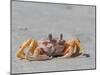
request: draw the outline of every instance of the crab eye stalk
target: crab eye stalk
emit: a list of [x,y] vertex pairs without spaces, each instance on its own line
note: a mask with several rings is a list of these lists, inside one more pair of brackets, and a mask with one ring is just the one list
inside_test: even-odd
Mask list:
[[52,40],[52,34],[49,34],[48,37],[51,42]]
[[63,41],[63,34],[61,32],[60,36],[59,45],[64,45],[65,41],[64,39]]
[[60,36],[60,40],[63,40],[63,34],[61,32]]

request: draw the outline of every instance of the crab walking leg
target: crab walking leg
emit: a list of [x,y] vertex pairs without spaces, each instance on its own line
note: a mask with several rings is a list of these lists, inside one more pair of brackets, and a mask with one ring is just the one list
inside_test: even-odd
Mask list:
[[70,40],[72,41],[68,43],[73,47],[73,54],[78,54],[80,51],[80,40],[78,39],[72,39],[74,40]]
[[72,43],[71,41],[71,46],[73,49],[72,48],[72,53],[75,54],[76,53],[78,48],[77,44],[75,40],[74,39]]
[[73,47],[69,46],[66,50],[66,53],[65,51],[64,56],[61,57],[67,58],[71,57],[73,53]]
[[24,49],[29,46],[32,41],[30,38],[29,40],[25,41],[20,47],[16,54],[16,56],[19,58],[23,58],[21,59],[25,58],[25,56]]
[[33,54],[35,49],[38,45],[37,41],[36,40],[32,40],[29,46],[29,51],[27,52],[31,53],[32,56]]
[[77,39],[74,39],[66,41],[65,46],[64,52],[64,56],[61,56],[67,58],[72,56],[74,54],[75,55],[79,54],[80,48],[80,41]]
[[34,52],[33,56],[27,56],[26,59],[31,61],[36,60],[40,61],[43,60],[48,60],[52,58],[52,57],[47,56],[45,53],[41,54],[41,50],[42,51],[38,46],[34,51]]
[[80,40],[78,39],[76,39],[75,42],[76,43],[79,48],[80,46]]
[[36,40],[32,40],[29,46],[28,45],[29,48],[27,52],[26,53],[25,58],[26,58],[33,55],[35,49],[38,45]]
[[29,46],[32,41],[32,39],[27,39],[29,40],[24,41],[23,44],[21,44],[19,48],[24,47],[25,47],[25,48]]
[[76,53],[77,51],[77,46],[75,44],[73,51],[73,53]]

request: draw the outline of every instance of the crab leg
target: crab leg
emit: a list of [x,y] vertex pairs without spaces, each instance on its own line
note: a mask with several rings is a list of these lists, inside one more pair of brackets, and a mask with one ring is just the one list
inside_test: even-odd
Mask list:
[[27,56],[26,59],[31,61],[36,60],[47,60],[53,58],[51,57],[50,57],[45,54],[41,54],[41,50],[38,46],[34,51],[33,56]]
[[28,40],[22,44],[16,54],[17,57],[22,59],[26,57],[25,56],[24,49],[29,46],[32,41],[30,38],[29,40]]

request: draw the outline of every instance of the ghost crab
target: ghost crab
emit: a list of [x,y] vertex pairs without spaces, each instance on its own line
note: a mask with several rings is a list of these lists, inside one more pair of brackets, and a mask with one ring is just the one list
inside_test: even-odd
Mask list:
[[[39,40],[34,40],[30,39],[24,42],[19,48],[19,49],[16,54],[17,57],[22,59],[33,60],[49,60],[56,56],[60,56],[60,58],[65,58],[74,57],[80,54],[80,40],[78,39],[64,40],[63,38],[63,34],[60,34],[60,39],[56,38],[54,38],[53,39],[52,34],[49,34],[47,39]],[[25,54],[24,52],[25,48],[29,47],[27,48],[29,48],[27,53]]]

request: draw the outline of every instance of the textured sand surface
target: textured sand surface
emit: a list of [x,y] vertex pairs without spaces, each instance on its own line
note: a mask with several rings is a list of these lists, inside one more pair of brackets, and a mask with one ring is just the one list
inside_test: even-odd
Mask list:
[[[93,6],[83,6],[63,4],[53,4],[43,3],[19,2],[13,1],[12,4],[12,58],[12,73],[26,73],[37,72],[56,71],[68,70],[87,69],[91,69],[95,68],[95,7]],[[37,61],[27,62],[24,60],[18,60],[15,55],[17,51],[20,44],[24,41],[30,38],[37,39],[39,39],[47,37],[48,33],[52,33],[55,36],[59,36],[60,32],[64,34],[64,39],[68,40],[69,39],[74,38],[78,38],[80,39],[82,44],[85,48],[85,52],[83,53],[87,53],[91,55],[89,56],[91,57],[87,58],[83,56],[82,55],[75,58],[65,59],[61,59],[55,58],[51,60],[43,61]]]

